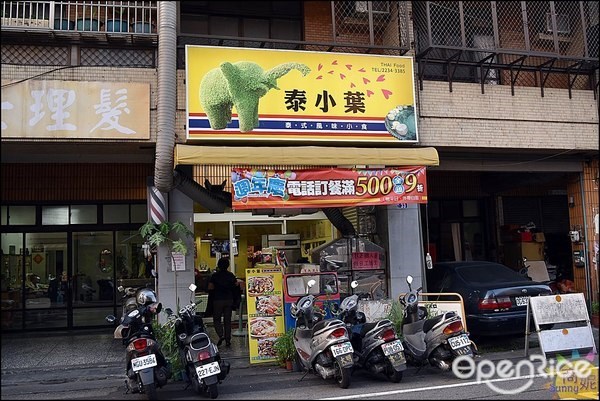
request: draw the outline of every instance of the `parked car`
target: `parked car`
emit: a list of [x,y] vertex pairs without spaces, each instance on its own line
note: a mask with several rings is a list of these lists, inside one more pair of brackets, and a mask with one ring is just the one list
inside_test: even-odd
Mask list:
[[[433,264],[433,269],[427,270],[427,292],[452,292],[460,294],[463,299],[468,331],[474,336],[498,336],[512,334],[525,334],[528,297],[552,294],[551,288],[545,284],[529,280],[507,266],[495,262],[479,261],[459,261],[457,262],[441,262]],[[530,326],[533,330],[533,321]]]

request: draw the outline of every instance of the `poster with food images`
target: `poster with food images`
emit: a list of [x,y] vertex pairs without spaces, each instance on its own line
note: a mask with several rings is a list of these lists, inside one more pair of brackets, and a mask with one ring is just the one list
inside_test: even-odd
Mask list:
[[250,363],[274,362],[277,358],[274,349],[275,340],[284,333],[283,296],[283,280],[282,267],[274,264],[260,263],[254,267],[246,270],[246,286],[248,317],[247,331],[249,338],[249,347]]

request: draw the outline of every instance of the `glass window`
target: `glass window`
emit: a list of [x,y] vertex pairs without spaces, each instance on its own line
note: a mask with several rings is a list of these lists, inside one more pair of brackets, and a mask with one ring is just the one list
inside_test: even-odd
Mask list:
[[8,207],[6,206],[1,206],[0,211],[1,209],[0,224],[4,226],[8,224],[8,217],[7,219],[8,211]]
[[69,225],[69,206],[42,206],[42,225]]
[[97,224],[97,205],[71,205],[71,224]]
[[35,206],[10,206],[8,212],[8,220],[10,225],[36,225],[35,218],[36,214],[36,210]]
[[463,217],[475,217],[479,216],[479,205],[477,200],[463,200]]
[[146,204],[132,204],[131,207],[131,222],[134,223],[144,223],[148,221],[148,217],[147,206]]
[[113,232],[102,231],[98,232],[73,232],[72,258],[73,266],[72,289],[72,299],[75,306],[83,305],[87,306],[108,303],[112,303],[114,298],[113,285],[116,258],[113,246]]
[[105,224],[116,223],[129,223],[129,205],[103,205],[103,221]]

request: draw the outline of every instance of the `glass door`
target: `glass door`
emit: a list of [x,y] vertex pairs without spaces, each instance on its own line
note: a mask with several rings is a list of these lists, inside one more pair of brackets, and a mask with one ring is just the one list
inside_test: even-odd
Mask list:
[[51,232],[49,233],[25,233],[24,261],[25,259],[24,269],[25,278],[24,285],[24,317],[25,329],[50,328],[68,328],[68,295],[70,290],[68,281],[67,242],[67,232]]

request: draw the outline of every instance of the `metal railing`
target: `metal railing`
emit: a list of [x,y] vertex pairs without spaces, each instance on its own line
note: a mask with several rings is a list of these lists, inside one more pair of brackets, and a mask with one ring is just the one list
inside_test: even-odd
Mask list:
[[40,29],[73,32],[96,32],[156,34],[157,19],[157,1],[2,1],[0,9],[2,29]]

